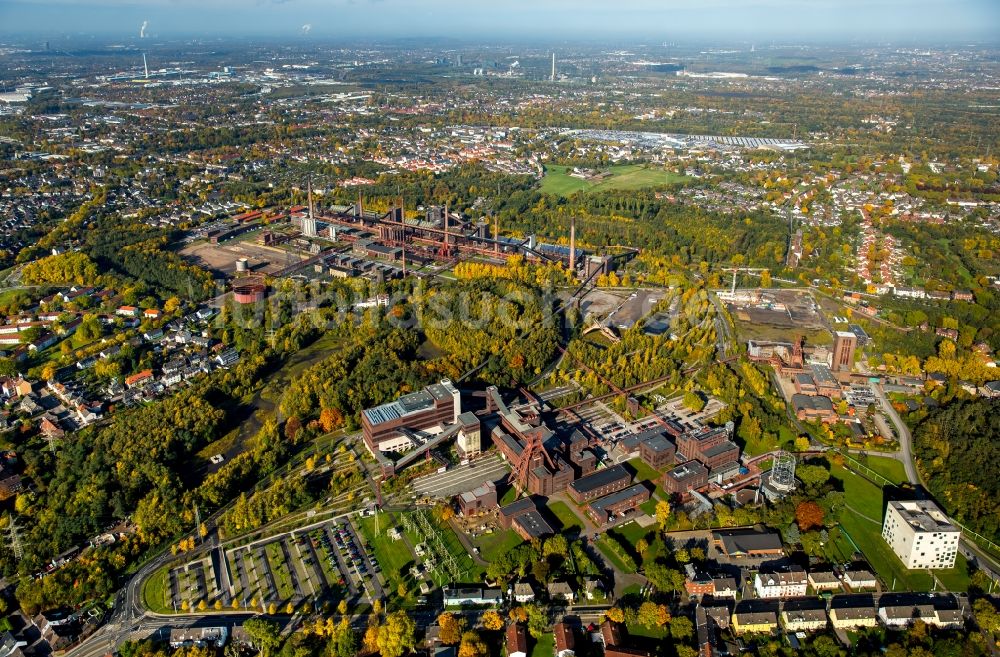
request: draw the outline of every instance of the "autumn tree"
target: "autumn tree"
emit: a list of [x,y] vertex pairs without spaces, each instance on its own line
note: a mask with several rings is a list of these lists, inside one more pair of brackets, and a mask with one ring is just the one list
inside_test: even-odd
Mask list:
[[658,525],[661,531],[665,531],[670,521],[671,509],[669,502],[665,500],[659,500],[655,507],[655,514]]
[[463,633],[458,651],[458,657],[486,657],[489,652],[488,647],[477,632],[473,631],[468,631]]
[[243,625],[244,630],[251,641],[263,657],[268,657],[278,646],[280,642],[280,628],[277,623],[263,619],[257,618],[250,618]]
[[450,612],[446,612],[438,615],[439,634],[439,638],[442,643],[449,645],[457,644],[461,640],[465,625],[465,619]]
[[801,531],[807,531],[811,529],[823,526],[824,514],[822,507],[813,501],[808,500],[799,503],[796,509],[796,521]]
[[358,643],[357,634],[350,624],[347,618],[342,618],[335,628],[331,636],[331,642],[333,657],[355,657],[358,651]]
[[494,610],[488,610],[483,613],[481,621],[484,627],[488,630],[497,631],[503,629],[504,625],[504,621],[498,612]]
[[616,607],[612,607],[604,613],[608,620],[613,622],[620,623],[624,622],[624,613],[621,608]]
[[377,644],[381,657],[399,657],[414,647],[416,626],[413,620],[404,611],[400,610],[388,615],[385,623],[378,632]]
[[344,421],[343,413],[337,409],[329,408],[323,408],[320,414],[319,419],[322,430],[326,433],[328,433],[343,425]]

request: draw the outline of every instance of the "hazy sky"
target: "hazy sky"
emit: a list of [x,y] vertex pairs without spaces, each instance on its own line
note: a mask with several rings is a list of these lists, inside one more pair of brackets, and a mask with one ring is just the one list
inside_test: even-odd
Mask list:
[[136,37],[143,20],[150,22],[147,33],[154,38],[171,38],[194,34],[291,36],[299,33],[303,24],[311,24],[313,39],[342,36],[448,36],[473,39],[486,36],[562,39],[577,37],[632,37],[661,40],[713,37],[759,40],[770,38],[856,37],[865,39],[929,41],[1000,38],[1000,0],[418,0],[0,0],[0,33],[46,35],[90,33]]

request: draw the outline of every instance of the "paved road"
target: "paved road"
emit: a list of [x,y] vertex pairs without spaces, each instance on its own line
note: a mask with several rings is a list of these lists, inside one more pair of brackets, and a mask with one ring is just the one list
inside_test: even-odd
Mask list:
[[[907,479],[914,487],[918,496],[922,497],[926,495],[926,490],[920,479],[915,463],[912,451],[912,436],[909,430],[887,398],[880,384],[873,387],[881,403],[882,407],[894,425],[900,442],[900,453]],[[985,552],[973,542],[966,539],[964,533],[960,543],[960,551],[966,558],[975,562],[979,568],[996,581],[1000,581],[1000,562]]]
[[909,430],[887,398],[881,385],[873,386],[876,395],[879,399],[882,408],[889,417],[895,427],[900,445],[900,451],[907,479],[913,485],[920,491],[920,480],[915,465],[912,453],[912,437]]

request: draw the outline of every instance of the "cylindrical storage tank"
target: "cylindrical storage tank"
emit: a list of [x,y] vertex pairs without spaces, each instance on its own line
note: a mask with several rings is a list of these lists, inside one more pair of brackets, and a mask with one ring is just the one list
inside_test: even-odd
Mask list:
[[234,285],[233,292],[234,298],[237,303],[244,304],[251,304],[263,301],[266,294],[266,286],[260,282],[249,282]]
[[236,271],[239,273],[243,273],[248,271],[248,259],[244,257],[240,258],[236,262]]

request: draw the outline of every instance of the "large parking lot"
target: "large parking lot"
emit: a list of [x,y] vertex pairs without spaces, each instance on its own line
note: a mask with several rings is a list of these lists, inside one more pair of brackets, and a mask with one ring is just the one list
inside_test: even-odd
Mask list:
[[282,609],[291,604],[294,608],[306,601],[321,602],[344,599],[351,603],[364,602],[383,593],[378,579],[381,568],[367,554],[364,545],[347,519],[320,523],[280,535],[225,549],[224,560],[218,556],[224,553],[218,549],[213,557],[187,563],[169,571],[169,597],[171,606],[177,611],[230,607],[267,609],[272,605]]

